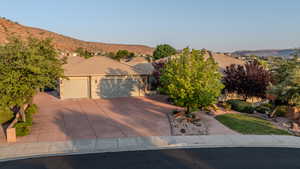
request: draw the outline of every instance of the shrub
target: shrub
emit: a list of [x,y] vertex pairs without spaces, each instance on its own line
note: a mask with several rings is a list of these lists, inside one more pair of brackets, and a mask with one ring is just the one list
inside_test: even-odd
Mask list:
[[223,103],[222,104],[223,108],[227,111],[231,110],[232,107],[230,106],[232,105],[225,102]]
[[24,122],[28,124],[28,126],[32,126],[32,120],[33,122],[32,113],[28,111],[25,112],[26,118],[26,122]]
[[275,113],[276,115],[282,117],[286,116],[286,115],[288,111],[288,106],[287,106],[281,105],[283,106],[278,106]]
[[254,113],[255,108],[252,106],[245,106],[241,112],[252,114],[250,113]]
[[26,110],[26,112],[33,114],[36,114],[38,112],[38,108],[36,104],[33,104],[29,106]]
[[232,109],[239,112],[248,113],[253,113],[255,109],[252,105],[251,103],[246,102],[242,100],[228,100],[227,103],[230,104]]
[[26,122],[19,122],[14,126],[16,129],[16,135],[19,136],[25,136],[29,134],[30,134],[30,127],[32,126],[33,122],[33,120],[32,115],[38,112],[36,111],[38,110],[36,105],[34,104],[32,105],[31,105],[27,108],[25,112],[26,118]]
[[272,81],[271,76],[271,72],[266,69],[256,60],[252,61],[248,61],[244,66],[240,65],[237,65],[233,64],[228,67],[227,66],[225,72],[224,70],[224,75],[223,82],[225,85],[225,90],[226,90],[231,93],[236,93],[242,96],[246,99],[250,97],[259,97],[264,98],[266,95],[266,91],[269,84]]
[[14,127],[16,128],[16,136],[25,136],[29,134],[30,134],[30,128],[27,122],[21,122],[17,123]]
[[260,105],[261,106],[267,107],[271,110],[275,109],[274,108],[274,105],[270,103],[265,103]]
[[245,101],[241,100],[231,99],[233,100],[228,100],[225,102],[231,105],[233,109],[237,109],[238,105],[242,102],[243,102]]
[[257,106],[255,109],[257,112],[265,114],[265,113],[273,111],[272,110],[272,109],[264,105],[259,105],[261,106]]
[[209,106],[209,109],[215,111],[219,110],[219,107],[215,104],[211,104],[213,105]]

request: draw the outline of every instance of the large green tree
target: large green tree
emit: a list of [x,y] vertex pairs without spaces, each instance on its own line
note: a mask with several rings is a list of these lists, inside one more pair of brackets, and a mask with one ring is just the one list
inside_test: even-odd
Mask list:
[[269,87],[269,91],[268,92],[271,96],[275,96],[275,100],[280,104],[287,104],[293,106],[300,106],[300,63],[299,58],[300,57],[296,56],[292,59],[284,60],[278,60],[273,63],[273,67],[272,70],[274,77],[275,81],[276,80],[274,84]]
[[203,108],[211,105],[216,102],[221,93],[224,86],[221,82],[221,75],[218,70],[218,65],[211,56],[207,59],[204,58],[204,51],[194,50],[191,51],[187,48],[177,57],[169,60],[166,64],[164,68],[163,72],[161,76],[162,89],[172,98],[176,105],[182,106],[186,107],[188,114],[194,108]]
[[21,113],[24,112],[23,107],[29,103],[38,90],[47,87],[51,88],[55,88],[57,84],[57,80],[61,77],[63,77],[63,71],[62,66],[65,61],[58,59],[58,55],[52,44],[50,39],[41,40],[30,38],[25,41],[23,41],[15,37],[9,39],[9,43],[4,45],[0,46],[0,109],[19,109]]
[[176,49],[171,46],[167,44],[161,44],[163,45],[158,45],[155,49],[155,51],[153,53],[153,59],[156,60],[167,57],[171,56],[177,53]]

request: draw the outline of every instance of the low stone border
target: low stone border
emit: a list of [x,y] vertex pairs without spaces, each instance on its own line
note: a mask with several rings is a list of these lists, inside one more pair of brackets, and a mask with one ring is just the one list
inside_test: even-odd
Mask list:
[[300,137],[288,136],[277,136],[269,135],[271,136],[247,135],[215,135],[213,136],[164,136],[138,137],[124,138],[102,139],[80,140],[75,140],[63,142],[54,142],[32,143],[0,145],[0,162],[14,160],[30,158],[53,156],[70,155],[76,154],[99,153],[110,152],[131,151],[152,150],[186,148],[208,148],[231,147],[277,147],[296,148],[300,148]]

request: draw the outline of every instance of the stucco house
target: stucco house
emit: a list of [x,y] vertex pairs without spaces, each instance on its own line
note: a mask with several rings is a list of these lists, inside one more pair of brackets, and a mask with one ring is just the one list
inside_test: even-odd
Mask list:
[[81,57],[75,56],[73,57],[69,57],[66,65],[64,65],[65,75],[67,79],[60,79],[59,86],[59,93],[61,99],[77,98],[93,98],[91,99],[102,98],[126,97],[131,96],[144,96],[147,91],[149,78],[149,72],[134,67],[111,59],[104,56],[97,56],[87,59]]

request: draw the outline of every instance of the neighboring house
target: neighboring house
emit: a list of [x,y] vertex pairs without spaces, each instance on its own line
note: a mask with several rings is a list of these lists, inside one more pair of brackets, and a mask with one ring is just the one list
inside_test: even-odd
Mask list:
[[65,75],[68,79],[60,79],[59,91],[61,99],[76,98],[94,98],[92,99],[101,98],[127,97],[130,96],[143,96],[147,92],[148,84],[149,73],[145,71],[137,69],[133,67],[119,62],[111,59],[104,56],[97,56],[87,59],[80,57],[75,56],[68,58],[68,64],[64,65]]
[[[234,58],[223,53],[216,53],[208,51],[207,51],[204,56],[206,59],[210,56],[212,56],[214,59],[216,63],[218,63],[219,68],[220,72],[224,72],[224,71],[228,65],[229,67],[232,64],[243,65],[244,63],[245,62],[238,59]],[[160,59],[155,62],[163,62],[171,58],[175,58],[179,56],[177,55],[169,57]],[[150,70],[149,67],[148,69]]]
[[135,68],[136,69],[142,70],[143,71],[147,73],[148,74],[152,74],[152,73],[154,69],[151,62],[150,64],[145,58],[146,57],[144,57],[139,56],[134,58],[128,62],[123,62],[123,63],[131,66]]
[[243,65],[244,63],[245,62],[238,59],[234,58],[223,53],[218,54],[213,52],[210,52],[210,51],[206,53],[204,57],[207,58],[210,56],[212,56],[217,63],[218,63],[220,72],[223,72],[226,68],[226,67],[231,65],[232,64]]

